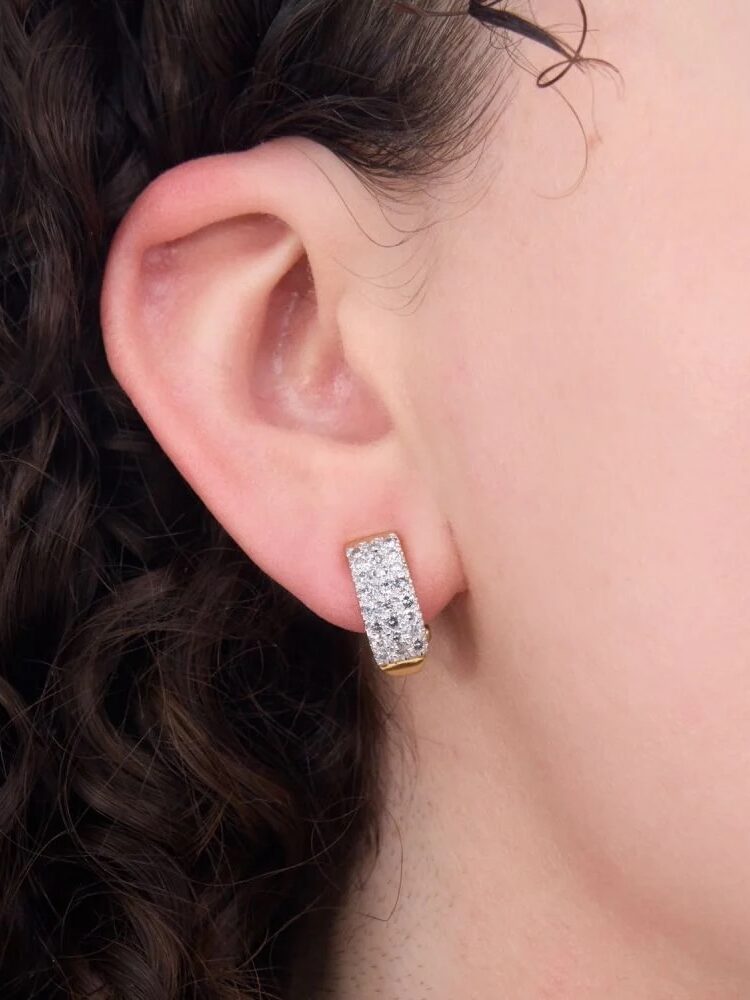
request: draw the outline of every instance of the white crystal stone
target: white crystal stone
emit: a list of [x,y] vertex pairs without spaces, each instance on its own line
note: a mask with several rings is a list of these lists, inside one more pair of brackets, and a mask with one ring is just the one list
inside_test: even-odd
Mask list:
[[376,664],[383,667],[422,657],[426,654],[429,640],[422,614],[400,541],[397,535],[393,532],[356,542],[345,548],[367,635]]

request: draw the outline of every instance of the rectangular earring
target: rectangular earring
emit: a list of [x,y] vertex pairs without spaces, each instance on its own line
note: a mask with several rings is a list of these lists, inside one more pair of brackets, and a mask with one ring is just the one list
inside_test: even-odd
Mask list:
[[425,623],[399,537],[394,531],[356,539],[346,544],[345,550],[361,611],[369,644],[375,661],[383,671],[393,676],[403,676],[420,670],[429,646],[430,632]]

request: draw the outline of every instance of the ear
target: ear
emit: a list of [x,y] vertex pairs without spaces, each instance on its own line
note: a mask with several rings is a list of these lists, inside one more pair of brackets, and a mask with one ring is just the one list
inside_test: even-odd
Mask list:
[[311,141],[278,139],[246,151],[202,158],[179,165],[156,179],[137,199],[115,235],[108,258],[102,294],[102,324],[105,348],[111,369],[167,455],[210,510],[254,562],[320,616],[348,630],[364,630],[343,546],[354,538],[393,529],[401,537],[426,621],[431,621],[463,586],[462,570],[449,527],[421,470],[423,461],[410,445],[405,341],[409,319],[373,302],[361,273],[372,273],[369,255],[385,251],[364,234],[360,214],[383,228],[383,216],[362,184],[334,155]]

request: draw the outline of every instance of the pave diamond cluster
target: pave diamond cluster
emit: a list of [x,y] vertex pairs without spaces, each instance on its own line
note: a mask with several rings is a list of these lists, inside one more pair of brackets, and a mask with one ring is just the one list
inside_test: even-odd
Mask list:
[[397,672],[408,672],[396,668],[407,665],[417,666],[427,652],[429,637],[398,535],[391,532],[352,542],[345,549],[360,606],[367,635],[375,661],[382,669]]

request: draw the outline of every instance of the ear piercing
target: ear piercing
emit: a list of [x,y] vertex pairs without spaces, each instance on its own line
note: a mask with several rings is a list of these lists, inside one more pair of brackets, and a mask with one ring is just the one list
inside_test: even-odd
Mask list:
[[345,549],[370,647],[375,661],[381,670],[393,676],[401,676],[414,673],[420,670],[429,646],[430,632],[425,623],[399,537],[394,531],[356,539],[346,544]]

